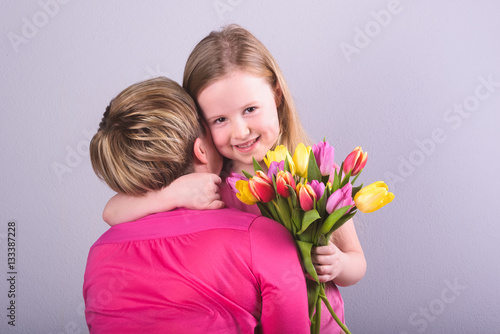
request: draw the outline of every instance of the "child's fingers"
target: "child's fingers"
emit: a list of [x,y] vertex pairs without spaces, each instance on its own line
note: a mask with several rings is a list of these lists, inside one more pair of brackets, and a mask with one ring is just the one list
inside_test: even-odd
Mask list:
[[333,264],[333,259],[331,255],[312,255],[311,258],[312,263],[315,265],[328,265]]
[[211,210],[224,208],[225,205],[223,201],[219,200],[213,200],[207,207],[207,209]]
[[324,255],[332,255],[336,253],[337,248],[334,244],[330,242],[327,246],[323,246],[313,247],[311,251],[311,254]]

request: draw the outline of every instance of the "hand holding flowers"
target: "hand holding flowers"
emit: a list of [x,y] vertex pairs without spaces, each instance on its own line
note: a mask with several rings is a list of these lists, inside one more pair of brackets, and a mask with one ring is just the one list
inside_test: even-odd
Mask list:
[[[334,149],[325,140],[310,148],[301,143],[296,147],[293,157],[284,146],[279,146],[273,151],[269,151],[264,159],[268,169],[267,175],[254,159],[255,177],[243,170],[246,177],[234,175],[228,180],[228,184],[234,184],[237,197],[245,204],[257,204],[262,214],[283,224],[292,234],[298,246],[304,267],[308,275],[315,283],[308,285],[309,315],[311,319],[311,333],[319,333],[321,314],[321,303],[324,302],[332,315],[345,332],[349,333],[348,329],[337,317],[325,295],[325,284],[320,282],[313,263],[321,254],[311,254],[312,247],[329,245],[331,234],[356,214],[358,208],[361,212],[372,212],[391,202],[394,196],[383,182],[379,181],[367,187],[353,186],[366,164],[368,154],[358,147],[350,153],[340,167],[334,163]],[[332,242],[329,246],[334,248],[331,254],[336,254],[335,246]],[[339,258],[334,256],[333,260]]]

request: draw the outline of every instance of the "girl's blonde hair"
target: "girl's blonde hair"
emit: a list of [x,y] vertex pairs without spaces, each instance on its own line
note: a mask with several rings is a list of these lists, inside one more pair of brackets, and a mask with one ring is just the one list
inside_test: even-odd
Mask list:
[[206,87],[225,76],[234,70],[246,71],[260,77],[265,77],[275,93],[280,127],[280,134],[275,145],[284,145],[290,150],[295,149],[296,145],[301,142],[307,145],[310,141],[300,122],[291,94],[277,63],[265,46],[247,30],[235,24],[224,27],[221,31],[213,31],[196,45],[188,58],[185,68],[183,82],[183,86],[190,95],[197,101],[198,96]]
[[93,168],[97,176],[106,182],[114,191],[134,196],[142,195],[151,190],[158,190],[168,185],[177,178],[193,171],[193,146],[196,139],[204,134],[204,128],[200,124],[195,103],[179,84],[167,78],[161,77],[137,83],[127,88],[111,101],[104,114],[97,133],[93,137],[90,144],[90,156]]

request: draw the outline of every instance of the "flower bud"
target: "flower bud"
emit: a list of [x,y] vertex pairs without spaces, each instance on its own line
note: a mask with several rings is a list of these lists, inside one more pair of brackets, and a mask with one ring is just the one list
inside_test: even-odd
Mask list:
[[[351,183],[347,183],[343,188],[338,189],[333,193],[329,197],[326,204],[326,211],[330,214],[339,209],[346,206],[354,206],[354,202],[352,196],[352,187]],[[347,213],[351,210],[349,210],[345,213]]]
[[307,178],[307,174],[309,159],[309,155],[311,150],[311,146],[307,147],[302,143],[299,143],[296,148],[293,157],[293,161],[295,165],[295,173],[301,177]]
[[388,186],[382,181],[378,181],[367,186],[363,188],[355,195],[354,200],[357,207],[361,212],[368,213],[375,211],[379,209],[389,203],[394,199],[394,194],[388,191]]
[[324,141],[312,146],[312,148],[317,164],[322,176],[326,176],[330,174],[332,170],[332,166],[334,165],[334,147],[330,146],[328,142]]
[[314,202],[316,199],[316,195],[312,187],[308,184],[303,185],[302,183],[299,183],[296,188],[297,197],[299,198],[299,202],[301,207],[304,211],[308,211],[313,209],[314,207]]
[[365,167],[367,159],[367,152],[363,153],[362,148],[358,146],[348,155],[344,162],[343,169],[344,174],[347,174],[350,170],[351,172],[351,176],[355,176],[356,175]]
[[266,203],[269,202],[275,198],[275,193],[272,181],[263,171],[257,170],[255,176],[248,181],[250,190],[254,197],[258,199],[258,201]]
[[272,162],[275,161],[279,163],[282,161],[284,161],[288,156],[288,160],[290,171],[294,176],[295,174],[295,168],[294,163],[290,154],[287,149],[284,145],[279,145],[273,150],[268,151],[266,155],[263,159],[267,167],[269,168]]
[[290,185],[294,190],[296,186],[295,181],[291,173],[289,172],[283,171],[279,171],[276,177],[276,185],[278,194],[279,194],[287,199],[290,195],[287,185]]
[[251,192],[249,186],[249,181],[239,180],[235,182],[235,188],[236,188],[238,192],[236,194],[237,198],[242,202],[248,205],[252,205],[259,201]]

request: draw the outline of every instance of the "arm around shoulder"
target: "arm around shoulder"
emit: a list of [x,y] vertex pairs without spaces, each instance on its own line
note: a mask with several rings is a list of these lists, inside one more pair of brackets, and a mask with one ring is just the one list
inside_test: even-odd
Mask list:
[[221,201],[218,189],[218,185],[221,181],[220,177],[215,174],[209,173],[192,173],[180,177],[174,181],[169,186],[157,191],[148,191],[144,196],[136,197],[123,194],[118,194],[111,198],[106,205],[103,214],[103,218],[110,226],[129,221],[133,221],[151,214],[168,211],[181,207],[197,210],[208,209],[218,209],[224,207],[224,203]]

